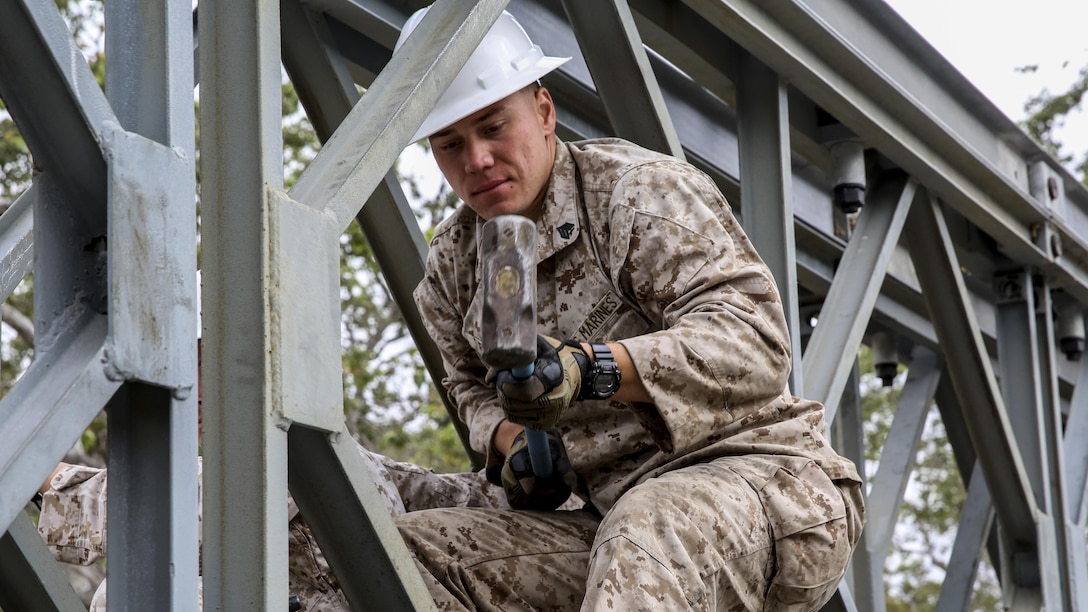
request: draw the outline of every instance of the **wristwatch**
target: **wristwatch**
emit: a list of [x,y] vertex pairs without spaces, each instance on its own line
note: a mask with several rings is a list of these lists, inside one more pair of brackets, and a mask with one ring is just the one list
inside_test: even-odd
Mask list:
[[582,385],[581,399],[592,399],[597,400],[609,398],[620,388],[621,374],[611,351],[607,345],[602,343],[590,343],[593,356],[593,361],[588,368]]

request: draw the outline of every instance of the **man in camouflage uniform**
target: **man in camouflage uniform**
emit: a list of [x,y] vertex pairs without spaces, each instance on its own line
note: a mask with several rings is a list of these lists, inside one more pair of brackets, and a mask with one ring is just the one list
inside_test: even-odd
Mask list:
[[[558,142],[552,98],[536,80],[566,60],[545,57],[505,12],[416,135],[428,138],[437,164],[464,204],[437,228],[415,301],[446,362],[445,387],[470,431],[472,447],[487,455],[486,476],[505,487],[514,509],[445,508],[403,514],[395,520],[440,609],[725,610],[814,610],[828,600],[842,577],[864,523],[863,494],[856,468],[827,444],[822,404],[792,396],[787,387],[792,349],[776,284],[711,179],[691,165],[618,139]],[[520,383],[509,372],[489,370],[481,360],[481,284],[478,248],[483,222],[501,214],[521,215],[535,221],[537,233],[537,376]],[[542,481],[525,469],[523,424],[548,431],[558,474]],[[597,375],[597,360],[614,362],[623,378],[614,394],[596,392],[584,381]],[[583,510],[553,511],[567,486],[588,502]],[[420,20],[421,11],[406,24],[400,44]],[[487,99],[477,89],[498,92]]]
[[[90,565],[105,556],[107,525],[106,509],[108,471],[104,469],[61,463],[41,488],[41,513],[37,529],[57,560],[78,565]],[[454,506],[509,508],[501,488],[489,484],[480,473],[438,474],[411,464],[395,461],[367,450],[360,445],[358,449],[385,504],[393,516],[418,509]],[[293,500],[288,498],[289,593],[300,597],[301,612],[349,612],[350,608],[312,533]],[[104,612],[106,608],[106,582],[103,581],[92,598],[90,612]]]

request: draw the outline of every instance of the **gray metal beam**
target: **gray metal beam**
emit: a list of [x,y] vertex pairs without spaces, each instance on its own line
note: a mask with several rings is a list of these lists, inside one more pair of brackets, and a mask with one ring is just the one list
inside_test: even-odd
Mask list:
[[[1008,418],[1033,491],[1036,506],[1049,520],[1039,522],[1038,530],[1065,526],[1053,495],[1052,481],[1063,476],[1055,471],[1049,456],[1050,441],[1048,437],[1048,407],[1052,405],[1043,371],[1040,347],[1046,341],[1039,336],[1050,329],[1040,330],[1035,315],[1043,304],[1050,306],[1048,289],[1037,291],[1030,270],[1017,270],[996,276],[994,280],[998,319],[998,353],[1000,360],[1000,384],[1009,410]],[[1061,552],[1065,542],[1052,533],[1039,535],[1036,562],[1045,601],[1068,601],[1068,589],[1063,584],[1065,559]],[[1050,318],[1050,308],[1044,308],[1045,318]],[[1026,556],[1021,564],[1030,564]],[[1053,544],[1059,549],[1045,549]]]
[[1069,554],[1068,574],[1067,579],[1070,583],[1071,597],[1071,610],[1083,610],[1088,609],[1088,552],[1082,544],[1088,539],[1088,534],[1083,527],[1074,523],[1066,523],[1066,530],[1067,539],[1066,544]]
[[267,188],[283,186],[280,87],[280,49],[278,1],[258,0],[251,2],[201,4],[199,36],[201,155],[202,321],[204,330],[202,355],[204,488],[203,593],[205,608],[228,610],[275,610],[287,607],[287,439],[284,422],[273,413],[271,348],[266,253]]
[[[8,442],[0,451],[0,527],[5,528],[49,474],[120,384],[107,378],[103,364],[109,361],[105,345],[108,325],[102,311],[108,306],[106,244],[102,234],[106,224],[105,200],[72,200],[71,181],[51,171],[36,176],[33,242],[39,246],[34,252],[35,294],[35,360],[15,386],[0,402],[0,438]],[[80,54],[81,63],[71,66],[68,74],[90,73]],[[11,101],[23,91],[4,93]],[[60,22],[59,13],[52,16]]]
[[[965,489],[968,489],[977,470],[981,470],[971,441],[963,411],[960,407],[960,402],[953,384],[947,362],[942,362],[942,371],[935,398],[956,465]],[[1001,556],[998,529],[995,521],[986,542],[990,561],[999,577],[1005,564]]]
[[873,572],[882,573],[902,504],[915,462],[921,438],[940,377],[940,370],[935,353],[916,346],[909,363],[908,376],[897,402],[894,419],[880,455],[879,468],[872,481],[867,513],[867,545],[873,558]]
[[[1049,280],[1041,275],[1034,278],[1036,333],[1034,350],[1038,356],[1040,402],[1038,406],[1040,436],[1043,442],[1042,457],[1049,478],[1038,486],[1046,489],[1048,501],[1044,511],[1052,518],[1054,550],[1039,561],[1050,590],[1061,594],[1062,599],[1059,605],[1071,610],[1077,609],[1074,604],[1076,588],[1070,579],[1072,558],[1069,545],[1080,548],[1084,544],[1069,540],[1075,534],[1067,532],[1065,466],[1062,442],[1063,419],[1058,384],[1056,350],[1057,334],[1054,323],[1056,309]],[[1053,597],[1046,600],[1053,602]]]
[[976,465],[968,487],[966,500],[961,515],[946,573],[940,591],[935,612],[959,612],[969,609],[973,594],[978,568],[985,550],[985,545],[992,531],[995,515],[986,481],[981,472],[981,467]]
[[107,328],[105,317],[90,317],[46,351],[38,352],[35,359],[14,387],[0,401],[0,438],[6,442],[0,446],[0,528],[7,528],[46,479],[121,383],[107,379],[101,364],[105,356],[104,346]]
[[1073,592],[1072,597],[1078,610],[1088,608],[1088,547],[1079,546],[1086,538],[1085,526],[1087,515],[1085,489],[1088,484],[1088,446],[1083,441],[1088,438],[1088,359],[1081,358],[1081,375],[1075,388],[1064,430],[1062,443],[1065,459],[1066,521],[1067,548],[1070,555],[1069,569]]
[[684,153],[668,112],[631,12],[625,0],[606,0],[595,2],[584,2],[580,0],[563,0],[563,6],[569,19],[613,128],[614,135],[640,144],[645,147],[684,159]]
[[1015,547],[1033,549],[1037,544],[1036,521],[1037,509],[1021,456],[1016,446],[1008,416],[986,348],[982,340],[940,204],[934,198],[928,203],[913,206],[908,219],[907,233],[911,254],[916,268],[928,272],[919,277],[932,321],[946,353],[955,351],[956,358],[946,357],[946,361],[974,448],[982,464],[987,483],[997,502],[997,513],[1003,529],[1011,536]]
[[1003,399],[1008,407],[1008,420],[1033,489],[1036,504],[1041,511],[1048,512],[1050,505],[1049,472],[1043,451],[1045,440],[1041,425],[1041,400],[1039,355],[1036,349],[1038,332],[1036,328],[1036,301],[1030,270],[1019,270],[998,275],[994,279],[995,295],[997,296],[999,376]]
[[108,406],[109,471],[110,475],[107,511],[109,522],[107,549],[110,610],[193,610],[197,605],[199,554],[196,411],[195,402],[174,402],[168,389],[145,384],[129,383],[122,386]]
[[844,253],[820,312],[819,319],[802,360],[808,395],[823,402],[825,406],[825,418],[829,423],[834,421],[837,406],[850,369],[847,359],[827,359],[828,355],[856,355],[866,330],[881,287],[879,280],[884,278],[892,254],[898,242],[913,202],[918,192],[917,185],[902,175],[881,177],[874,187],[868,203],[859,215],[858,223]]
[[30,517],[24,513],[12,522],[0,540],[0,608],[13,611],[24,610],[67,612],[83,612],[85,608],[72,588],[66,575],[54,560],[52,555],[43,541]]
[[128,381],[110,403],[108,424],[110,487],[107,512],[111,519],[108,544],[111,609],[191,611],[196,605],[199,580],[198,472],[197,463],[196,262],[194,71],[192,8],[180,3],[122,0],[105,6],[107,97],[125,131],[109,130],[107,141],[109,177],[108,238],[110,343],[107,377]]
[[[733,85],[726,74],[735,61],[737,45],[699,15],[686,6],[639,1],[631,3],[644,42],[662,55],[649,56],[668,108],[689,159],[710,174],[734,204],[739,201],[737,148],[733,109],[722,102],[735,96]],[[805,158],[795,156],[792,173],[794,215],[797,222],[798,278],[804,289],[821,296],[829,285],[822,278],[841,254],[846,243],[835,234],[827,170],[827,149],[813,140],[818,137],[817,110],[796,88],[789,88],[791,146]],[[575,38],[557,5],[527,0],[508,7],[535,40],[540,40],[551,55],[572,55],[575,59],[544,79],[557,101],[562,134],[568,139],[607,134],[603,106],[592,92],[593,86]],[[391,0],[320,1],[321,8],[362,28],[356,34],[339,22],[333,24],[338,44],[352,62],[366,64],[365,72],[380,72],[390,52],[381,45],[392,46],[398,25],[413,7]],[[935,337],[925,315],[924,306],[905,250],[895,256],[874,313],[884,323],[917,341],[935,347]],[[988,342],[993,333],[985,302],[976,302],[979,320]],[[988,255],[977,251],[987,242],[974,240],[968,252],[976,251],[972,265]],[[1069,367],[1062,367],[1063,385],[1076,377]],[[699,78],[697,82],[678,70],[678,65]],[[352,72],[358,78],[362,71],[353,65]],[[708,72],[715,71],[719,78],[709,79]]]
[[[1028,164],[1048,155],[1039,147],[1021,138],[1013,150],[1005,136],[1021,132],[1006,119],[1004,126],[992,122],[986,144],[967,140],[977,135],[966,122],[966,114],[979,115],[978,109],[993,106],[956,104],[947,78],[938,90],[947,103],[916,97],[934,91],[932,51],[927,56],[914,48],[905,48],[896,29],[910,31],[909,26],[881,3],[816,0],[784,0],[770,4],[724,0],[687,0],[687,4],[782,76],[853,131],[868,146],[875,147],[993,237],[1022,264],[1042,266],[1081,300],[1088,301],[1087,237],[1077,232],[1088,206],[1088,195],[1072,176],[1054,169],[1065,188],[1065,207],[1059,220],[1047,204],[1030,197],[1027,186]],[[1038,236],[1052,231],[1067,254],[1058,257],[1051,248],[1049,235],[1040,243]],[[924,82],[925,86],[911,87],[912,82]]]
[[821,612],[858,612],[859,609],[855,602],[852,594],[845,584],[840,584],[838,589],[830,601],[821,608]]
[[[387,282],[390,292],[402,315],[458,433],[474,468],[482,468],[483,456],[470,448],[467,427],[459,418],[440,382],[445,374],[441,354],[425,329],[411,293],[422,278],[427,247],[426,242],[392,169],[356,216]],[[292,0],[281,2],[284,65],[298,92],[302,103],[320,140],[327,141],[358,100],[359,96],[336,49],[329,44],[330,33],[324,17],[303,9],[301,4]]]
[[1085,494],[1088,483],[1088,444],[1083,443],[1088,437],[1088,359],[1081,358],[1080,376],[1075,388],[1070,406],[1069,414],[1065,424],[1062,443],[1066,460],[1066,485],[1069,493],[1067,497],[1067,515],[1074,523],[1084,527],[1088,521],[1088,498]]
[[360,196],[372,193],[444,91],[506,5],[504,0],[490,0],[485,2],[439,4],[430,10],[401,50],[391,60],[290,190],[290,196],[295,200],[326,211],[345,229],[361,208]]
[[178,147],[190,159],[194,159],[195,140],[194,93],[194,24],[193,9],[181,3],[161,1],[120,0],[104,6],[106,31],[111,33],[105,37],[105,53],[107,64],[105,91],[110,105],[125,130],[138,133],[161,144]]
[[0,301],[5,301],[33,268],[33,217],[34,203],[37,198],[37,189],[32,185],[17,198],[15,202],[0,216]]
[[695,13],[690,7],[680,3],[645,0],[630,0],[630,6],[643,41],[647,46],[726,103],[735,104],[735,72],[740,50],[734,42]]
[[323,552],[336,573],[340,586],[355,610],[396,611],[414,611],[435,610],[434,604],[420,574],[394,524],[387,508],[360,457],[355,442],[346,431],[331,435],[295,424],[288,433],[291,450],[288,473],[292,492],[302,514],[321,544]]
[[[860,373],[856,357],[855,364],[842,394],[840,418],[830,425],[829,431],[833,445],[839,453],[853,461],[863,482],[867,480],[866,469],[865,437],[862,405]],[[869,571],[871,564],[869,552],[863,545],[855,549],[844,584],[849,587],[853,599],[863,602],[861,609],[870,612],[879,612],[883,607],[884,596],[882,587],[875,585]]]
[[868,565],[864,568],[872,585],[870,605],[873,612],[884,610],[884,568],[908,484],[912,474],[921,438],[940,377],[940,371],[936,354],[923,347],[915,346],[909,364],[908,375],[898,400],[892,425],[881,451],[878,470],[871,480],[872,484],[867,500],[867,521],[863,546],[867,552]]
[[794,395],[803,395],[805,391],[801,361],[799,302],[796,278],[796,253],[789,137],[789,121],[785,82],[753,56],[741,53],[738,74],[738,97],[737,106],[741,196],[741,208],[745,230],[776,280],[787,322],[794,365],[790,373],[789,386]]
[[106,196],[106,163],[100,145],[106,124],[115,120],[103,93],[54,4],[26,0],[1,0],[0,5],[0,59],[0,94],[34,156],[36,165],[56,177],[73,201],[82,204],[73,208],[72,214],[100,234],[105,234],[105,221],[90,210],[96,203],[103,206]]
[[[104,312],[109,308],[106,272],[107,183],[106,160],[103,149],[118,125],[105,98],[55,6],[43,3],[27,4],[8,2],[0,8],[6,16],[0,26],[0,92],[41,170],[30,193],[5,218],[3,230],[5,263],[12,263],[4,297],[21,281],[33,252],[35,279],[35,360],[12,390],[0,402],[0,436],[8,442],[0,458],[0,520],[5,530],[120,384],[106,375],[112,352],[105,348],[108,326]],[[24,567],[44,581],[56,568],[47,556],[37,555]],[[49,589],[37,595],[58,599],[50,605],[62,606],[67,598],[64,590]]]
[[325,16],[306,9],[299,0],[281,0],[281,55],[286,72],[292,83],[319,140],[323,143],[327,141],[360,98],[347,66],[335,44]]

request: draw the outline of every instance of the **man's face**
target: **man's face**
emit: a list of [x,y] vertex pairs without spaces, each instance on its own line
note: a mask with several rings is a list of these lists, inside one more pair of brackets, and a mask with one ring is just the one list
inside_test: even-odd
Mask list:
[[521,90],[432,135],[430,142],[436,162],[453,189],[469,207],[486,220],[501,214],[518,214],[535,220],[539,215],[554,159],[555,112],[551,97],[546,89],[533,87]]

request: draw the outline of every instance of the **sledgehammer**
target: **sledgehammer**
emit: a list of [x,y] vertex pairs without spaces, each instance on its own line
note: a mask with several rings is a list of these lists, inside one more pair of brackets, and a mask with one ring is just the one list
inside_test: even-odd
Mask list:
[[[516,379],[523,380],[533,375],[536,356],[536,225],[530,219],[516,215],[500,215],[487,221],[482,228],[480,248],[484,295],[482,313],[482,359],[486,365],[499,369],[509,369]],[[526,427],[524,431],[534,475],[543,478],[551,475],[552,465],[549,446],[545,432]]]

